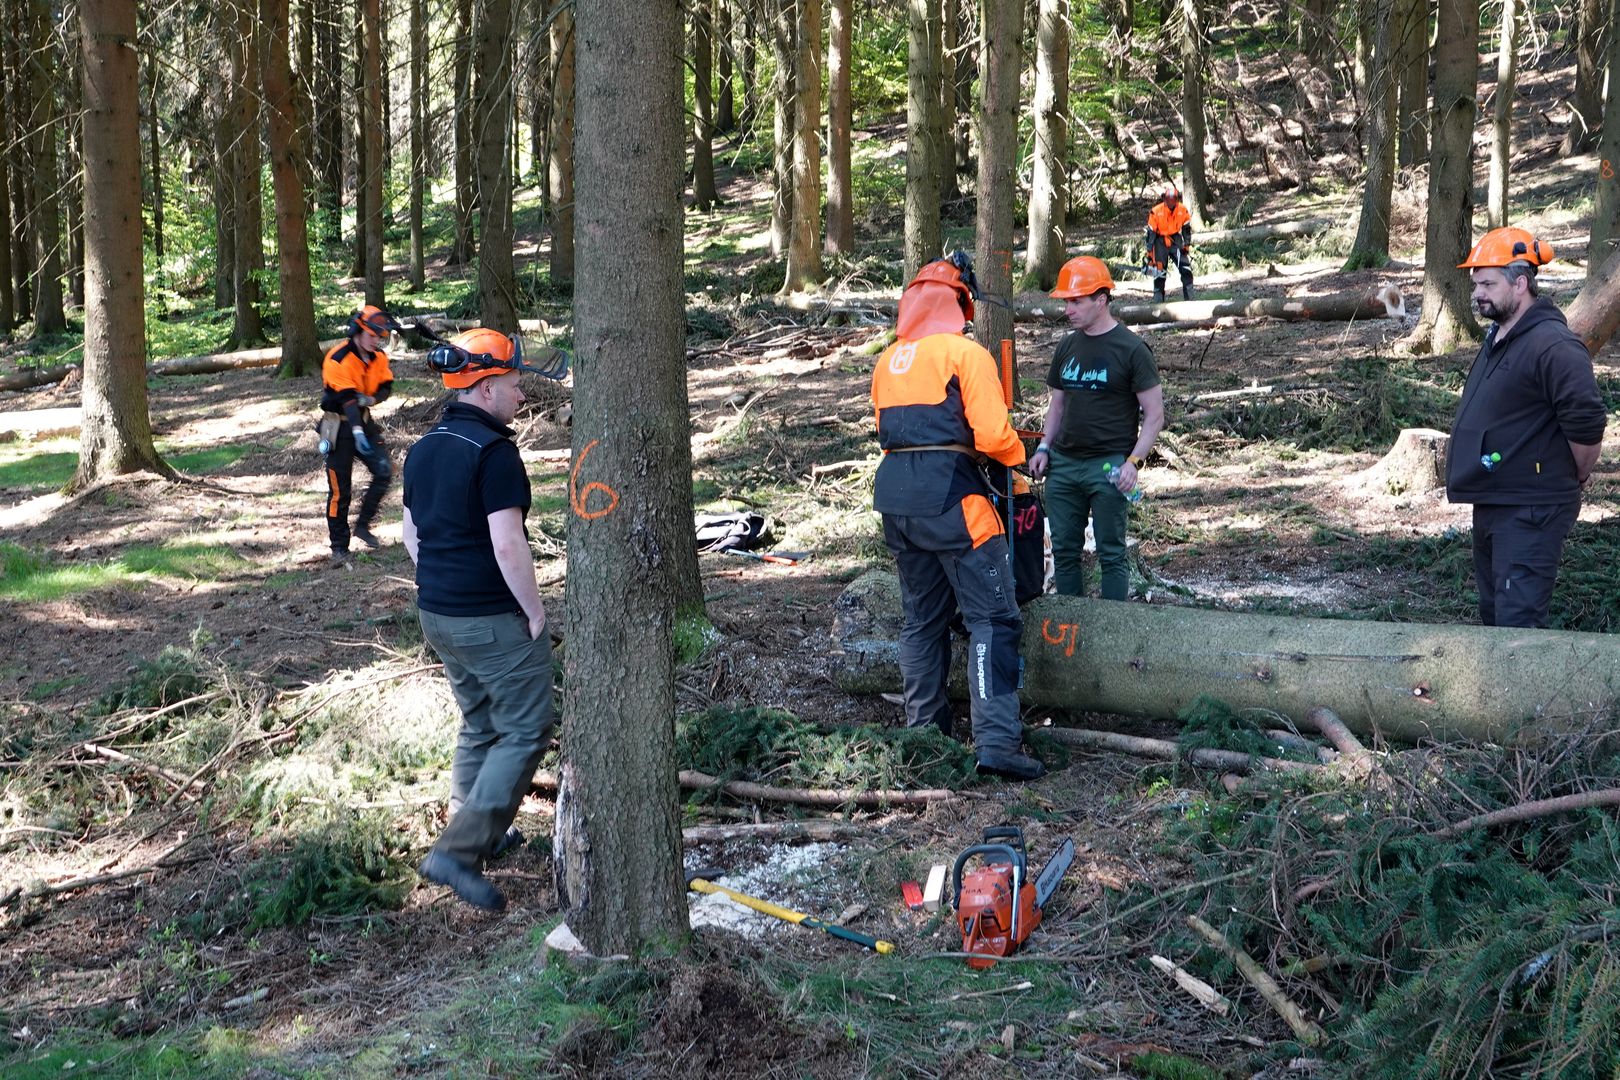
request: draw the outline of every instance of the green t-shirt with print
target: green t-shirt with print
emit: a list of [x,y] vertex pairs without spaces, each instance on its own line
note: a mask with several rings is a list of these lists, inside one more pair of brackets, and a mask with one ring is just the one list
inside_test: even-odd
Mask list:
[[1161,384],[1154,357],[1146,343],[1122,324],[1096,337],[1074,330],[1058,344],[1047,378],[1047,386],[1065,393],[1062,422],[1052,448],[1068,456],[1093,457],[1130,454],[1138,437],[1140,409],[1136,394]]

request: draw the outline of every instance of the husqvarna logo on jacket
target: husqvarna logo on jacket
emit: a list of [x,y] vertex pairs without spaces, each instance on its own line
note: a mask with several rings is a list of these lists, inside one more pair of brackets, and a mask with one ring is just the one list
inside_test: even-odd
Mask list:
[[891,355],[889,362],[889,371],[895,375],[903,375],[908,371],[914,362],[917,350],[917,343],[913,342],[897,344]]

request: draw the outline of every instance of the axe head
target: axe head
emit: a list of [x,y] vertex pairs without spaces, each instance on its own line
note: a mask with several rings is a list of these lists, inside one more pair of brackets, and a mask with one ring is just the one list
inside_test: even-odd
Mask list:
[[716,880],[723,876],[723,870],[717,867],[706,867],[684,873],[684,879],[686,888],[690,889],[694,881],[699,879],[711,882]]

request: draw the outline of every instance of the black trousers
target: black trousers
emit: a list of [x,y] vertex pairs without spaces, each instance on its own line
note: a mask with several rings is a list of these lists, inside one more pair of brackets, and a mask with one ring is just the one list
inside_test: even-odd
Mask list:
[[[340,428],[336,439],[325,460],[328,489],[325,512],[331,547],[335,551],[348,551],[351,537],[348,516],[351,501],[353,464],[358,455],[352,432],[346,425]],[[374,452],[368,457],[360,457],[371,476],[355,520],[356,526],[370,527],[390,486],[392,471],[388,449],[381,436],[380,428],[368,418],[363,427]]]
[[1563,544],[1579,513],[1579,500],[1567,504],[1527,506],[1475,505],[1473,515],[1473,558],[1483,626],[1545,628]]
[[[1156,264],[1168,271],[1174,265],[1179,271],[1185,299],[1189,297],[1193,280],[1193,272],[1188,250],[1180,241],[1179,235],[1173,244],[1161,235],[1153,234],[1152,257]],[[1165,292],[1164,278],[1155,278],[1154,289],[1156,299],[1162,300]]]

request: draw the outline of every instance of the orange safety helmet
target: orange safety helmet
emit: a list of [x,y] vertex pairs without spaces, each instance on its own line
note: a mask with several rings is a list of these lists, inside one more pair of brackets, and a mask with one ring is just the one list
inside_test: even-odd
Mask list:
[[1078,256],[1066,262],[1060,269],[1056,286],[1050,293],[1053,298],[1076,299],[1090,296],[1101,290],[1112,290],[1116,287],[1107,266],[1102,260],[1092,256]]
[[920,283],[931,282],[947,285],[958,292],[958,299],[966,320],[973,321],[975,308],[974,302],[978,294],[976,277],[973,272],[971,258],[964,252],[957,251],[948,257],[930,262],[923,266],[906,286],[907,290]]
[[1554,258],[1554,250],[1550,242],[1540,242],[1527,230],[1515,227],[1502,227],[1488,232],[1475,244],[1464,262],[1458,264],[1459,268],[1501,268],[1516,262],[1524,262],[1533,267],[1544,266]]
[[440,374],[446,389],[467,389],[486,377],[509,371],[528,370],[521,360],[521,348],[514,338],[489,328],[479,327],[464,332],[432,349],[429,355],[429,366]]
[[1161,197],[1171,197],[1179,199],[1181,195],[1177,186],[1172,182],[1167,182],[1161,192]]
[[401,324],[391,315],[383,309],[374,305],[366,305],[352,316],[347,327],[347,336],[356,337],[363,331],[369,331],[380,337],[386,337],[390,332],[402,329]]

